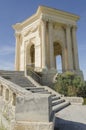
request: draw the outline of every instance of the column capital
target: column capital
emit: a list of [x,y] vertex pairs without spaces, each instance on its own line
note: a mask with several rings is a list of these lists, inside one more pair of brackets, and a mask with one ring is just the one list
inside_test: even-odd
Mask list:
[[72,29],[76,31],[78,27],[76,26],[78,25],[74,25],[73,24]]
[[15,37],[20,37],[21,35],[21,33],[15,33]]
[[51,27],[53,25],[53,21],[51,20],[49,20],[48,23]]
[[48,17],[43,14],[40,16],[40,21],[48,22],[49,23],[53,23],[54,21],[54,20]]
[[67,28],[71,28],[73,26],[71,24],[67,24],[66,27]]
[[72,25],[70,24],[65,24],[67,25],[63,25],[64,30],[67,30],[72,28]]
[[42,22],[46,22],[47,20],[46,16],[42,14],[40,17],[40,21]]
[[41,19],[40,22],[42,26],[46,26],[46,20],[45,19]]

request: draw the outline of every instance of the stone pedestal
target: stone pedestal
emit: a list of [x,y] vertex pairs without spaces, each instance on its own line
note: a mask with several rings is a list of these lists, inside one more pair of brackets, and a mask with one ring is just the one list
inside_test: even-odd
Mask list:
[[51,69],[49,70],[43,71],[42,74],[42,85],[52,86],[54,78],[54,77],[57,72],[55,69]]
[[17,97],[16,107],[15,120],[13,121],[11,121],[11,126],[10,130],[54,130],[53,127],[53,122],[50,122],[51,110],[52,110],[51,107],[51,96],[48,94],[43,95],[41,94],[30,94],[32,95],[22,97],[22,96]]

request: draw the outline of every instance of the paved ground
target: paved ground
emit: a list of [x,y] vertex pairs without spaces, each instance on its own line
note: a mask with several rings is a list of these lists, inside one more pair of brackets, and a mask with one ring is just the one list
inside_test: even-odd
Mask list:
[[56,128],[55,130],[86,130],[86,104],[85,106],[79,105],[70,105],[70,106],[62,110],[56,114],[55,124]]

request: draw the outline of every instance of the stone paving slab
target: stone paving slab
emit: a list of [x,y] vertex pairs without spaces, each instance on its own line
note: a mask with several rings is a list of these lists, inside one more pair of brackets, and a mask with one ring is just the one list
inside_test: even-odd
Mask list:
[[55,125],[56,129],[54,130],[86,130],[86,105],[82,106],[83,105],[70,105],[70,106],[64,109],[57,113],[56,114]]

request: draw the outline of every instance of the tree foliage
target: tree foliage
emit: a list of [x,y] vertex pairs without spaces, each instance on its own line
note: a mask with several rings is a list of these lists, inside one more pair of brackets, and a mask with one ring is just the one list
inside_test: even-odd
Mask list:
[[56,78],[56,82],[54,84],[54,89],[65,96],[73,96],[86,97],[86,82],[83,81],[80,77],[75,74],[71,72],[65,72],[67,73],[59,74],[58,74]]

